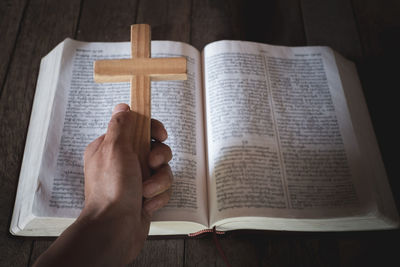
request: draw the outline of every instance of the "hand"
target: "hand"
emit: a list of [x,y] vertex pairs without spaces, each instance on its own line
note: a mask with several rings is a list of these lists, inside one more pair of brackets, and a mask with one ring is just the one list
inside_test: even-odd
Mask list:
[[170,188],[172,181],[172,173],[168,163],[172,157],[171,149],[161,142],[167,138],[167,133],[163,125],[158,120],[151,120],[151,135],[154,140],[148,160],[149,167],[153,170],[153,174],[147,180],[143,182],[138,156],[133,152],[132,131],[135,126],[133,122],[134,114],[126,104],[119,104],[114,109],[106,134],[98,138],[87,146],[84,157],[85,189],[85,206],[77,220],[65,231],[41,257],[37,263],[41,261],[45,254],[51,259],[57,255],[65,258],[63,264],[95,265],[114,266],[127,264],[133,260],[139,253],[148,234],[150,220],[153,212],[164,206],[170,198]]
[[[143,192],[142,189],[142,179],[141,170],[137,156],[132,149],[133,139],[133,112],[129,110],[129,106],[125,104],[119,104],[115,108],[106,134],[98,138],[87,146],[84,157],[85,167],[85,213],[88,209],[91,213],[101,213],[104,208],[116,205],[119,211],[123,212],[122,207],[131,209],[133,208],[142,210],[142,196],[146,198],[143,209],[143,218],[150,217],[153,212],[163,206],[168,202],[170,195],[169,188],[172,182],[172,174],[168,163],[172,157],[172,153],[169,147],[161,142],[166,140],[167,136],[167,132],[161,122],[154,120],[151,121],[151,133],[154,140],[148,161],[149,167],[155,171],[153,175],[143,183]],[[121,203],[129,203],[136,206],[124,207]]]
[[[121,104],[116,106],[107,130],[107,133],[89,144],[85,152],[85,207],[80,218],[84,219],[89,218],[94,219],[98,217],[123,218],[127,228],[131,228],[131,233],[127,233],[131,238],[131,244],[127,245],[130,249],[130,260],[138,254],[147,236],[152,213],[166,204],[170,197],[169,188],[172,182],[172,174],[168,163],[172,157],[171,149],[161,142],[167,138],[167,133],[160,121],[152,120],[151,127],[152,138],[156,140],[153,144],[148,163],[155,173],[142,184],[141,170],[137,155],[132,151],[133,143],[133,112],[129,110],[129,106]],[[146,198],[142,204],[142,197]]]

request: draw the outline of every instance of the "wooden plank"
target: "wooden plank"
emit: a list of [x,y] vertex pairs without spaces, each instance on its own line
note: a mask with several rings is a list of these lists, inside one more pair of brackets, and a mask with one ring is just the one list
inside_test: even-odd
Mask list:
[[[86,0],[83,4],[81,19],[77,36],[78,39],[88,41],[128,41],[130,36],[125,36],[131,24],[140,23],[147,23],[151,25],[152,29],[152,40],[169,40],[189,42],[190,38],[190,21],[191,1],[181,0],[166,1],[162,0],[140,1],[131,1],[117,0],[113,1],[103,0]],[[93,25],[96,25],[95,30]]]
[[191,9],[191,1],[183,0],[172,0],[168,1],[162,0],[154,0],[148,1],[140,1],[138,12],[137,23],[147,23],[151,25],[152,33],[152,40],[169,40],[185,42],[190,42],[190,27],[191,23],[190,19]]
[[15,195],[28,125],[39,66],[41,58],[45,55],[67,36],[73,35],[79,12],[80,0],[75,0],[61,3],[52,1],[32,0],[27,7],[23,17],[14,53],[5,82],[0,101],[0,151],[1,158],[0,169],[1,182],[0,191],[0,211],[4,216],[0,216],[0,229],[3,234],[0,237],[0,250],[3,254],[0,258],[0,266],[24,266],[28,263],[32,240],[13,237],[7,234],[14,203]]
[[54,240],[36,240],[34,243],[29,262],[29,266],[32,266],[38,258],[43,252],[47,250],[47,248],[51,245]]
[[272,44],[289,45],[293,46],[305,44],[305,39],[300,7],[299,1],[287,0],[280,0],[268,1],[268,4],[262,1],[231,0],[229,1],[209,1],[193,0],[192,29],[192,44],[200,49],[211,42],[224,39],[254,41]]
[[394,267],[399,265],[398,252],[398,246],[392,244],[397,244],[400,237],[400,231],[378,231],[376,232],[348,233],[339,240],[339,250],[340,266],[346,267],[355,266],[392,266]]
[[130,26],[136,23],[136,17],[139,0],[130,1],[122,0],[85,0],[83,2],[80,20],[76,37],[77,39],[85,41],[96,41],[101,42],[114,41],[129,41]]
[[[192,238],[185,240],[185,266],[223,266],[224,264],[222,258],[219,258],[217,250],[212,238],[209,234],[205,237]],[[225,250],[225,245],[221,247]]]
[[[339,262],[339,250],[335,236],[322,238],[318,234],[290,233],[278,232],[244,231],[236,231],[227,234],[227,236],[219,236],[219,241],[229,263],[233,266],[338,266]],[[198,253],[186,253],[185,262],[189,266],[225,266],[224,262],[217,250],[214,242],[211,236],[206,236],[201,238],[191,240],[186,248],[185,253],[188,249],[192,250],[201,247],[202,251]]]
[[[167,239],[165,240],[147,240],[141,252],[136,260],[128,265],[133,267],[136,266],[160,266],[160,263],[165,266],[172,266],[176,267],[183,266],[184,246],[184,239]],[[51,245],[53,241],[45,240],[36,241],[32,251],[29,265],[33,265],[37,258]]]
[[[218,235],[218,240],[223,251],[229,263],[233,266],[260,266],[258,250],[262,249],[264,244],[256,243],[251,236],[245,235],[240,235],[236,236],[228,233],[227,236],[222,236]],[[208,234],[207,236],[196,238],[186,240],[185,255],[185,262],[186,266],[217,266],[224,267],[226,265],[222,257],[218,251],[215,243],[211,234]]]
[[133,267],[138,266],[154,267],[163,266],[174,266],[178,267],[183,265],[184,239],[167,239],[165,240],[147,240],[141,252],[136,260],[128,265]]
[[325,45],[329,46],[351,60],[359,60],[361,57],[361,46],[357,30],[357,26],[354,18],[351,4],[349,0],[331,0],[327,1],[309,0],[301,0],[301,4],[305,31],[307,41],[307,45]]
[[[234,19],[232,16],[232,10],[236,10],[234,1],[224,1],[220,0],[214,1],[193,0],[192,13],[191,38],[190,43],[201,51],[208,43],[218,40],[227,39],[240,39],[239,34],[243,31],[237,32],[233,30],[232,23]],[[235,1],[238,6],[243,3],[240,1]]]
[[357,65],[368,106],[380,148],[382,153],[383,159],[398,210],[400,211],[400,181],[398,178],[400,175],[400,170],[398,162],[398,153],[399,141],[397,132],[393,130],[393,121],[388,118],[392,118],[394,114],[398,114],[398,99],[397,95],[398,89],[398,64],[400,61],[400,38],[400,22],[399,18],[400,2],[395,0],[381,1],[366,1],[352,0],[353,5],[363,51],[363,58],[359,61]]
[[[328,266],[322,263],[333,259],[321,259],[319,248],[319,242],[318,238],[296,236],[296,234],[291,234],[281,233],[275,236],[276,233],[266,238],[269,239],[269,246],[266,246],[263,250],[259,251],[260,256],[260,261],[263,266]],[[335,266],[333,261],[331,266]]]
[[26,6],[27,0],[20,0],[16,1],[10,0],[4,0],[0,2],[0,31],[2,40],[0,43],[0,62],[3,62],[0,65],[0,95],[3,88],[2,88],[13,52],[19,30],[20,23]]
[[377,1],[371,0],[367,0],[363,1],[359,0],[351,0],[358,29],[359,29],[360,39],[362,43],[363,52],[365,57],[369,56],[376,57],[393,55],[398,56],[400,52],[397,49],[400,42],[398,38],[400,30],[400,22],[399,18],[400,6],[400,2],[396,0]]
[[238,11],[243,14],[244,18],[243,22],[245,26],[244,30],[245,40],[260,42],[271,44],[291,46],[298,46],[305,45],[306,41],[302,19],[302,15],[299,0],[278,0],[268,1],[268,5],[262,1],[244,1],[243,11]]

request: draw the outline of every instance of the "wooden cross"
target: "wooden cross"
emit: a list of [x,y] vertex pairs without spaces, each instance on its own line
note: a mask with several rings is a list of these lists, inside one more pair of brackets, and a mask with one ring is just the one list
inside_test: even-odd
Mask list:
[[141,164],[143,172],[148,172],[147,167],[147,159],[151,143],[150,129],[151,115],[151,99],[150,80],[154,81],[167,80],[187,80],[187,65],[186,58],[182,57],[168,58],[151,58],[150,45],[151,39],[150,26],[146,24],[136,24],[131,26],[131,59],[103,60],[94,61],[94,80],[99,83],[110,82],[130,82],[131,86],[130,107],[135,113],[134,145],[133,149],[138,154]]

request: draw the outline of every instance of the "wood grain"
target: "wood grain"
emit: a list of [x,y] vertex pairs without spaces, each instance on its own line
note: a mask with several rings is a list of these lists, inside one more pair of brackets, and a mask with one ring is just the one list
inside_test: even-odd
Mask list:
[[135,24],[139,0],[132,0],[128,1],[124,0],[84,0],[82,6],[80,20],[76,36],[77,40],[90,41],[97,41],[101,42],[112,41],[130,41],[129,37],[130,25]]
[[301,8],[300,0],[275,0],[269,1],[267,6],[263,1],[252,0],[248,1],[242,0],[244,1],[242,9],[245,40],[260,42],[271,44],[293,46],[301,46],[306,44],[306,41]]
[[[218,40],[227,39],[239,39],[239,36],[235,34],[232,28],[233,17],[231,17],[231,11],[235,8],[232,1],[225,1],[221,0],[211,1],[193,0],[192,12],[191,39],[191,44],[201,51],[208,43]],[[242,2],[238,2],[239,5]]]
[[151,38],[151,28],[149,24],[133,24],[135,25],[131,25],[131,57],[134,58],[149,58],[151,55],[151,44],[150,46]]
[[397,131],[393,130],[394,125],[392,119],[398,115],[398,85],[400,54],[400,21],[399,17],[400,7],[400,1],[373,1],[369,0],[365,1],[353,0],[354,13],[361,41],[363,57],[357,65],[362,85],[381,152],[398,211],[400,211],[400,174],[400,168],[398,162],[398,149],[400,145]]
[[127,59],[105,60],[97,60],[94,64],[94,80],[99,83],[110,82],[129,82],[132,76],[144,75],[150,77],[152,81],[173,80],[187,80],[187,68],[186,59],[182,57],[176,57],[174,58],[143,58]]
[[400,237],[400,231],[377,231],[379,232],[357,233],[348,234],[338,239],[340,266],[346,267],[357,266],[378,266],[393,267],[398,266],[399,261],[398,256],[398,247],[394,244],[397,244]]
[[183,256],[184,254],[184,239],[167,239],[165,240],[147,240],[138,258],[132,263],[127,266],[135,267],[144,266],[148,267],[171,266],[177,267],[184,266]]
[[171,0],[167,1],[163,0],[151,0],[149,1],[140,1],[138,8],[137,19],[137,23],[146,23],[151,25],[152,31],[152,40],[165,40],[180,41],[190,43],[191,9],[191,1],[183,0]]
[[[150,174],[148,167],[147,161],[150,150],[151,142],[151,134],[150,130],[151,126],[151,85],[149,76],[141,75],[131,77],[130,108],[135,112],[135,124],[136,126],[133,137],[134,141],[133,147],[134,151],[138,153],[139,158],[142,168],[142,174],[144,179],[148,178]],[[131,55],[132,59],[140,58],[144,58],[148,59],[151,55],[151,29],[149,24],[136,24],[131,26]]]
[[303,17],[305,33],[306,33],[307,45],[325,45],[329,46],[349,59],[353,60],[360,60],[362,55],[361,45],[357,29],[357,25],[353,14],[353,10],[350,1],[346,0],[329,1],[307,0],[301,0],[302,13]]
[[3,62],[0,65],[0,95],[3,88],[2,88],[13,53],[19,31],[21,20],[28,0],[19,0],[15,1],[11,0],[4,0],[0,2],[0,31],[1,35],[0,50],[0,62]]
[[134,116],[135,116],[134,124],[135,126],[133,138],[133,149],[138,155],[140,163],[141,163],[143,180],[149,178],[150,173],[147,161],[150,150],[151,142],[151,134],[150,130],[151,126],[151,101],[150,78],[149,76],[140,75],[138,76],[133,76],[130,81],[131,89],[130,96],[131,94],[130,105],[131,109],[135,112]]
[[151,88],[150,79],[155,81],[168,80],[183,80],[187,79],[187,69],[186,58],[182,57],[178,58],[150,58],[151,52],[151,29],[149,24],[135,24],[131,26],[131,59],[103,60],[94,61],[94,80],[97,82],[125,82],[129,81],[131,86],[130,95],[130,104],[131,110],[135,111],[135,125],[133,138],[134,142],[133,147],[134,151],[138,154],[142,167],[142,174],[145,180],[148,178],[147,161],[150,150],[151,135],[150,131],[151,111]]
[[[224,260],[219,254],[211,234],[209,234],[203,237],[186,240],[185,259],[186,266],[218,266],[222,267],[226,266]],[[221,247],[225,254],[229,262],[233,266],[259,266],[259,259],[256,248],[256,244],[252,238],[242,238],[244,237],[235,238],[228,234],[227,236],[218,236]]]
[[49,246],[53,243],[54,239],[53,240],[49,240],[45,239],[47,240],[38,240],[34,242],[34,246],[33,246],[29,261],[29,266],[32,266],[42,253],[46,251]]

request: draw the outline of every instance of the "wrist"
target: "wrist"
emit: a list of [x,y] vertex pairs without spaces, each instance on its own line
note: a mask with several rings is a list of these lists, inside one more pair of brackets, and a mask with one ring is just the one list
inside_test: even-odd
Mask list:
[[139,235],[136,230],[138,226],[138,224],[133,216],[129,216],[116,212],[110,207],[100,211],[87,208],[83,210],[75,222],[72,227],[81,232],[85,232],[86,240],[90,240],[90,243],[96,247],[96,253],[101,254],[104,261],[109,261],[110,265],[106,266],[124,266],[134,259],[141,249],[132,249],[136,247],[135,240],[140,239]]
[[96,203],[92,203],[88,202],[84,207],[82,211],[76,221],[78,223],[85,225],[89,224],[92,225],[98,224],[105,225],[109,224],[114,226],[120,226],[119,229],[121,228],[126,229],[130,229],[130,227],[126,228],[124,226],[123,228],[124,224],[129,225],[133,225],[137,222],[134,221],[139,219],[134,216],[134,215],[127,210],[122,209],[119,205],[108,204],[106,205],[99,205]]

